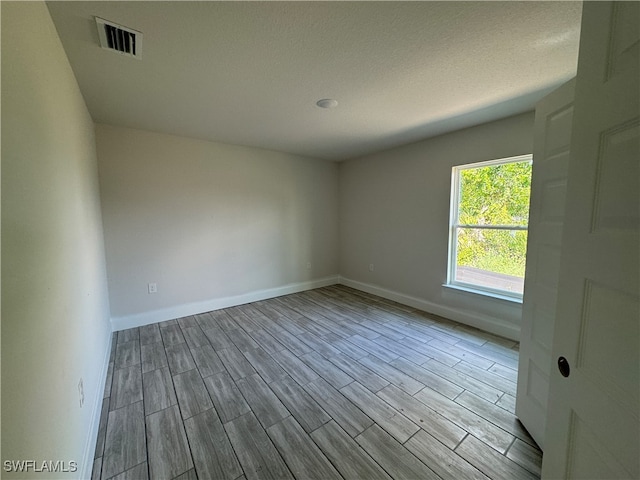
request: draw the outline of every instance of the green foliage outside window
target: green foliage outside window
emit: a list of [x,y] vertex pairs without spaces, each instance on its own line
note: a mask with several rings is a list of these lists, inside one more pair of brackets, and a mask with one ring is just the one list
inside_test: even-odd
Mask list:
[[[528,222],[532,164],[527,161],[460,170],[459,225],[527,226]],[[471,228],[458,229],[457,262],[459,266],[467,266],[524,278],[526,258],[527,232],[520,230],[499,230]]]

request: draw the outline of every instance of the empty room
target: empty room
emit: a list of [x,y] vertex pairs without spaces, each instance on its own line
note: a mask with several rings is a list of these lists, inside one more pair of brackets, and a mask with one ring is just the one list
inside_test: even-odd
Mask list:
[[640,479],[640,2],[379,2],[1,1],[1,478],[241,480],[266,479]]

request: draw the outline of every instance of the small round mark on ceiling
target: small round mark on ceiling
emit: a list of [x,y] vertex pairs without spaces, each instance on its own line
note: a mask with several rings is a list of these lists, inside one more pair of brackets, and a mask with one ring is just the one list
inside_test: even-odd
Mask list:
[[338,104],[337,100],[333,99],[327,99],[321,99],[316,102],[316,106],[327,109],[335,108]]

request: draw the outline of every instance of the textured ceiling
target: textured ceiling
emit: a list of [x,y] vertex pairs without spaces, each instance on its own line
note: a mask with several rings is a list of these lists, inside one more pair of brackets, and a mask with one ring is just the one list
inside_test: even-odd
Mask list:
[[[579,2],[84,2],[55,2],[47,4],[94,121],[241,145],[252,146],[334,160],[350,158],[532,109],[535,102],[556,86],[576,75],[581,7]],[[95,15],[144,33],[142,60],[136,60],[99,48]],[[320,98],[334,98],[340,103],[336,109],[324,110],[314,104]]]

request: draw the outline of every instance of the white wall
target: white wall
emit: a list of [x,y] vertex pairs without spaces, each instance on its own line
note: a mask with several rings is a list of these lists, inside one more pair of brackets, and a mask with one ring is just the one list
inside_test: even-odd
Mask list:
[[[115,328],[121,328],[209,310],[322,283],[322,279],[331,283],[337,281],[337,236],[338,168],[335,163],[253,148],[228,145],[105,125],[96,125],[96,133],[111,309]],[[149,282],[157,283],[158,293],[148,294]]]
[[[345,162],[340,165],[340,223],[340,272],[346,284],[398,300],[453,319],[513,338],[518,338],[522,305],[441,287],[447,278],[448,232],[451,177],[452,166],[533,152],[533,112],[513,117],[440,136],[416,143]],[[374,263],[374,272],[369,271],[370,263]]]
[[[96,409],[101,405],[105,362],[110,336],[109,312],[93,125],[45,4],[29,2],[21,3],[2,2],[2,397],[2,460],[74,461],[81,464],[77,473],[57,475],[31,472],[20,476],[37,478],[80,477],[82,471],[91,472],[91,462],[82,465],[85,454],[92,461],[95,443]],[[81,376],[84,383],[85,405],[80,409],[78,385]]]

